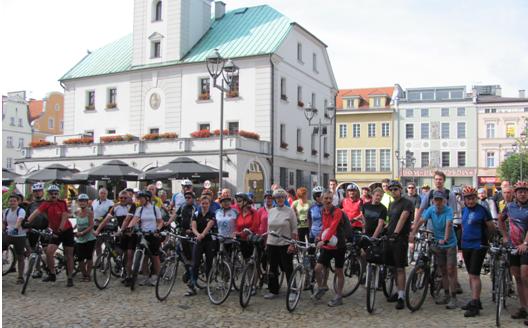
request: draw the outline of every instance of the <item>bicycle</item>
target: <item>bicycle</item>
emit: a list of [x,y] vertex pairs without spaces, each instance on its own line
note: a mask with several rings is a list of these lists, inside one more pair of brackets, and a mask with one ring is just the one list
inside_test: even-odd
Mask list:
[[262,241],[262,237],[266,234],[260,235],[254,234],[251,230],[247,229],[242,230],[249,236],[248,240],[254,244],[253,251],[252,255],[244,267],[242,274],[241,282],[239,292],[239,302],[242,308],[246,308],[248,305],[252,295],[255,293],[257,286],[257,282],[262,280],[263,275],[262,270],[260,263],[258,248]]
[[214,233],[212,238],[218,240],[219,244],[219,249],[213,261],[207,280],[207,291],[209,299],[213,304],[218,305],[222,304],[228,297],[234,284],[233,280],[233,264],[229,255],[226,250],[226,241],[230,241],[232,245],[237,244],[239,242],[233,238],[225,237]]
[[517,255],[517,250],[515,247],[505,246],[499,243],[498,246],[489,246],[489,252],[491,257],[496,266],[493,272],[493,284],[492,291],[496,305],[496,326],[500,327],[500,319],[503,308],[506,308],[506,300],[510,295],[510,291],[513,286],[509,272],[509,255]]
[[2,272],[2,276],[6,275],[11,272],[15,272],[16,258],[15,253],[13,245],[9,245],[7,249],[2,251],[2,265],[3,263]]
[[[343,288],[342,296],[347,297],[353,294],[358,288],[360,284],[364,274],[365,270],[364,264],[359,258],[361,254],[360,248],[357,242],[356,243],[357,238],[361,238],[361,234],[355,234],[354,239],[353,237],[354,242],[348,242],[346,245],[347,250],[346,252],[344,265],[343,270],[345,281]],[[337,288],[337,277],[338,276],[334,275],[333,284],[334,292]]]
[[101,290],[105,289],[109,283],[112,275],[118,277],[124,274],[124,258],[126,258],[123,254],[119,254],[115,240],[115,235],[109,231],[104,231],[98,236],[103,240],[101,245],[104,245],[103,253],[98,257],[93,268],[93,276],[96,287]]
[[45,266],[45,262],[42,257],[43,253],[43,249],[41,239],[43,238],[48,240],[52,237],[52,232],[46,229],[42,230],[33,229],[32,232],[38,234],[38,237],[36,245],[33,249],[30,255],[27,270],[25,274],[25,279],[20,293],[24,295],[26,291],[30,278],[31,278],[34,267],[39,265],[41,263]]
[[146,257],[147,261],[151,255],[145,235],[153,235],[153,233],[144,233],[141,231],[134,232],[138,238],[138,242],[135,249],[133,256],[132,269],[130,283],[131,292],[135,290],[135,285],[137,281],[138,274],[143,267],[143,264]]
[[[378,238],[374,238],[366,236],[361,237],[368,242],[368,246],[366,248],[367,261],[366,274],[366,298],[367,310],[371,315],[375,310],[376,294],[381,284],[384,284],[385,266],[383,263],[384,250],[383,252],[383,243],[386,239],[386,237]],[[383,287],[384,291],[387,287]]]

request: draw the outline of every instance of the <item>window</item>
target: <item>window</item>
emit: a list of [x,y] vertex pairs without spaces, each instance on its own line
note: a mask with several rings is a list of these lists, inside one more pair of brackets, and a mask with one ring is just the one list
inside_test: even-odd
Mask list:
[[327,142],[328,138],[325,136],[323,139],[323,149],[325,157],[326,157],[326,155],[328,152],[328,146]]
[[10,117],[10,126],[15,126],[15,118],[14,117]]
[[280,82],[281,98],[281,99],[286,101],[287,100],[286,89],[286,78],[281,78]]
[[429,152],[421,152],[421,167],[424,168],[429,166],[429,165],[430,158],[429,160],[430,155]]
[[347,124],[340,124],[339,127],[339,137],[342,138],[346,138],[347,136]]
[[48,129],[53,129],[54,127],[54,122],[53,118],[49,118],[48,121]]
[[458,122],[457,125],[457,138],[460,139],[465,139],[466,137],[466,123],[464,122]]
[[18,148],[23,148],[25,143],[25,142],[24,138],[19,138],[18,143]]
[[351,171],[354,172],[360,172],[361,170],[361,150],[351,150]]
[[298,188],[302,186],[304,186],[303,171],[301,170],[296,170],[295,175],[296,173],[296,187]]
[[229,122],[228,125],[228,130],[230,135],[237,134],[238,134],[239,130],[239,122],[237,121],[235,122]]
[[203,123],[199,124],[199,130],[210,130],[210,124],[208,123]]
[[389,172],[390,170],[390,164],[391,160],[390,151],[389,149],[384,149],[380,150],[380,171],[383,172]]
[[206,78],[200,78],[199,81],[199,92],[200,92],[199,96],[199,100],[209,100],[210,98],[210,78],[208,77]]
[[414,125],[412,124],[406,124],[406,139],[413,139],[414,137]]
[[316,103],[316,95],[317,94],[313,93],[311,95],[311,107],[313,108],[317,108]]
[[64,122],[62,119],[60,122],[60,130],[63,130],[64,128]]
[[495,166],[495,153],[493,152],[487,152],[486,155],[486,167],[489,168],[494,168]]
[[493,123],[487,123],[486,126],[486,137],[489,138],[495,138],[495,124]]
[[153,21],[161,21],[162,19],[162,1],[158,1],[155,3],[154,14]]
[[460,107],[458,108],[457,109],[457,116],[459,117],[463,117],[465,116],[465,112],[466,112],[464,107]]
[[95,109],[95,91],[91,90],[92,91],[88,91],[87,94],[86,109]]
[[337,150],[337,161],[336,159],[337,165],[337,172],[345,172],[348,170],[347,155],[347,150]]
[[515,125],[514,123],[507,123],[506,126],[506,138],[514,138],[516,134],[516,130]]
[[55,104],[54,106],[54,110],[57,111],[61,110],[60,109],[60,104]]
[[412,118],[413,116],[413,109],[406,109],[406,118]]
[[450,153],[448,152],[442,152],[442,167],[449,167],[450,165]]
[[[280,124],[280,136],[281,148],[286,142],[286,130],[285,132],[286,127],[285,124]],[[287,147],[282,147],[285,148]]]
[[297,45],[297,57],[298,61],[302,62],[302,45],[303,44],[299,43]]
[[151,48],[151,58],[161,58],[161,41],[152,41]]
[[288,176],[287,178],[288,173],[287,168],[281,167],[280,168],[280,183],[281,187],[286,188],[287,184]]
[[450,135],[449,130],[449,123],[441,123],[441,138],[444,139],[449,139]]
[[107,98],[108,96],[107,103],[109,105],[115,105],[116,103],[117,89],[115,88],[109,88]]
[[149,131],[150,134],[159,134],[159,128],[150,128]]
[[414,168],[415,163],[414,152],[408,151],[407,149],[406,153],[404,163],[405,161],[405,167],[408,168]]
[[444,117],[449,117],[449,108],[441,108],[441,116]]
[[375,97],[374,100],[374,107],[378,107],[377,108],[381,107],[381,98],[379,97]]
[[366,152],[366,169],[364,169],[368,172],[375,172],[376,170],[376,150],[374,149],[367,149]]
[[429,109],[427,108],[422,108],[421,111],[421,117],[429,117]]
[[389,123],[382,123],[382,137],[389,137],[390,133],[390,127]]
[[429,139],[429,123],[421,123],[421,139]]
[[11,169],[12,167],[12,158],[6,158],[6,168]]
[[11,136],[7,136],[6,141],[6,148],[13,148],[13,137]]
[[346,99],[346,108],[347,108],[351,109],[354,108],[354,100],[352,99]]
[[360,138],[360,125],[359,123],[355,123],[353,124],[352,125],[352,133],[353,133],[352,137],[355,138]]
[[317,134],[313,133],[311,135],[311,145],[312,155],[316,155],[317,150],[316,149],[315,147]]
[[232,98],[239,97],[239,75],[236,75],[232,77],[232,78],[227,96],[228,98]]
[[296,132],[296,141],[297,151],[302,152],[302,134],[301,129],[298,128]]
[[496,113],[496,109],[494,108],[486,108],[485,111],[485,113]]
[[368,126],[368,137],[375,137],[376,133],[376,127],[375,123],[369,123]]
[[327,173],[323,173],[323,184],[321,185],[326,186],[328,186],[329,182],[329,174]]
[[302,88],[301,86],[297,86],[297,99],[299,106],[302,102]]
[[108,129],[107,131],[106,129],[106,134],[116,134],[116,130],[114,129]]
[[434,100],[434,91],[422,91],[421,96],[422,94],[422,100]]
[[466,152],[457,152],[457,161],[458,167],[465,167],[466,165]]
[[18,121],[18,125],[19,127],[23,127],[23,122],[22,118],[19,118]]
[[312,56],[313,64],[313,71],[315,72],[319,71],[317,69],[317,54],[315,53],[314,52]]
[[292,171],[290,172],[289,173],[289,185],[294,185],[294,172]]

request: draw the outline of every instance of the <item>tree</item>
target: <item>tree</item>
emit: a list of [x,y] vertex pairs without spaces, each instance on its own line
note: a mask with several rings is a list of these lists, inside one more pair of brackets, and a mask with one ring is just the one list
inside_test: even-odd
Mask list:
[[[520,154],[514,154],[509,156],[506,160],[502,162],[498,169],[498,172],[502,180],[507,180],[514,183],[520,180]],[[522,164],[522,172],[523,172],[522,176],[524,180],[528,180],[528,156],[524,153]]]

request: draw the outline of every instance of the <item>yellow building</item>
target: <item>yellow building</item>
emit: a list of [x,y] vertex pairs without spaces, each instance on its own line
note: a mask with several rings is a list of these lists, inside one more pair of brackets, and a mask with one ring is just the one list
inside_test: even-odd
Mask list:
[[393,87],[380,87],[382,88],[348,89],[339,91],[336,102],[336,177],[339,183],[354,182],[360,186],[371,186],[385,178],[394,179],[393,168],[394,163],[393,144],[393,117],[394,111],[390,105]]

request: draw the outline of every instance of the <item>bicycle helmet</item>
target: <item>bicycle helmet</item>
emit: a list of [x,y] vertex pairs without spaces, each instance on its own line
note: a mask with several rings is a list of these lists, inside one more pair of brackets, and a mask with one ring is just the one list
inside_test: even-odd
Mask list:
[[465,186],[463,189],[462,193],[464,197],[471,196],[476,196],[477,194],[477,190],[472,186]]
[[514,191],[516,191],[522,189],[528,189],[528,181],[518,181],[514,186]]
[[247,193],[241,192],[237,192],[235,195],[235,199],[242,199],[243,201],[250,202],[251,200]]
[[276,198],[281,197],[286,198],[288,195],[286,191],[284,189],[280,188],[278,189],[276,189],[273,193],[273,198]]
[[138,197],[142,197],[150,199],[152,198],[152,193],[150,191],[146,190],[145,191],[141,191],[138,193]]
[[79,200],[77,201],[87,201],[89,200],[89,196],[86,194],[80,194],[77,199]]
[[[328,240],[327,246],[336,246],[338,241],[337,237],[335,235],[329,236],[328,236],[330,233],[330,229],[328,228],[324,230],[321,236],[322,240]],[[328,238],[329,237],[331,238]]]
[[32,191],[40,191],[44,190],[44,184],[41,182],[37,182],[32,185]]
[[359,191],[358,187],[356,187],[358,186],[352,183],[351,183],[347,186],[346,190],[348,191],[352,190]]
[[401,184],[400,182],[395,180],[391,180],[388,187],[389,189],[392,188],[396,187],[402,189],[403,189]]
[[186,179],[182,181],[181,184],[183,186],[192,186],[193,184],[191,180]]
[[57,185],[51,184],[53,185],[50,185],[47,189],[48,192],[59,192],[60,190],[60,189]]
[[266,190],[264,193],[264,198],[269,197],[273,197],[273,193],[272,190]]
[[324,192],[324,188],[321,186],[317,186],[312,189],[312,194],[322,193]]

